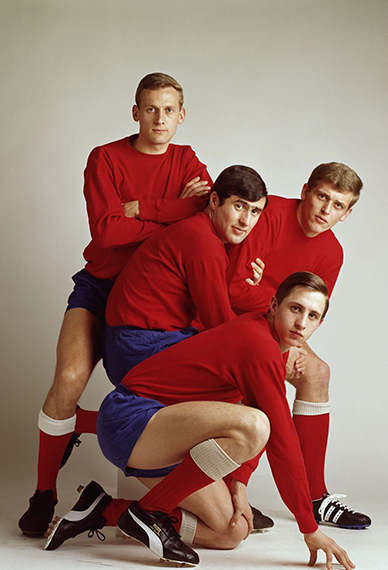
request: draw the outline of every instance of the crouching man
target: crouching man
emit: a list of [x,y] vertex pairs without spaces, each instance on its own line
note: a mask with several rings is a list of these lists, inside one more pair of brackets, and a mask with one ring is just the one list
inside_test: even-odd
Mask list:
[[126,375],[118,387],[106,397],[101,407],[98,422],[98,437],[104,455],[127,475],[137,477],[150,489],[140,501],[113,500],[95,482],[89,483],[71,512],[58,522],[47,542],[46,549],[53,550],[67,539],[87,530],[96,530],[108,522],[113,524],[115,512],[118,526],[125,535],[140,541],[159,557],[171,561],[196,565],[200,559],[189,543],[212,548],[233,548],[249,535],[251,523],[250,509],[245,496],[245,486],[254,467],[252,461],[265,446],[275,482],[284,502],[294,515],[310,553],[309,565],[316,563],[318,549],[326,553],[326,568],[331,568],[333,556],[348,570],[355,567],[344,550],[318,529],[314,516],[304,463],[285,393],[285,363],[289,349],[307,341],[323,320],[328,308],[328,291],[323,281],[312,273],[300,272],[287,277],[271,300],[268,314],[250,313],[196,336],[146,360]]

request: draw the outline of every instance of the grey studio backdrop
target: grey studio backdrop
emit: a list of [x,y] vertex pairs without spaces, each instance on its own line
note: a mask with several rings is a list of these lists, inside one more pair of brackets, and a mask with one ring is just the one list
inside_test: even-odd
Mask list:
[[[357,507],[365,496],[381,501],[387,470],[387,252],[387,58],[387,2],[379,0],[191,0],[2,0],[0,4],[1,38],[1,230],[1,374],[2,382],[1,413],[2,463],[16,480],[29,478],[34,491],[38,436],[36,418],[53,376],[56,342],[66,300],[72,286],[70,276],[83,266],[82,251],[90,239],[82,190],[85,162],[92,147],[136,132],[131,116],[134,92],[140,78],[151,71],[164,71],[178,78],[185,90],[187,117],[174,142],[191,145],[214,177],[225,167],[239,162],[259,170],[272,193],[296,198],[313,167],[324,161],[343,161],[356,169],[364,181],[362,196],[350,218],[335,230],[346,251],[344,264],[326,321],[311,346],[332,365],[332,416],[327,478],[332,491],[358,495]],[[94,478],[115,490],[117,471],[102,458],[94,436],[83,436],[83,444],[60,475],[60,490]],[[81,401],[84,408],[95,409],[111,387],[99,365]],[[249,494],[260,507],[265,492],[278,500],[266,464],[252,479]]]

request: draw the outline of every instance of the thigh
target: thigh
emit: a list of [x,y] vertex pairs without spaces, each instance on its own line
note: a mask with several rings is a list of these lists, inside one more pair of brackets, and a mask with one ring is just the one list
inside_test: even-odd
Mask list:
[[190,449],[199,443],[210,438],[222,439],[235,435],[240,425],[246,423],[246,419],[252,412],[252,408],[223,402],[203,401],[195,401],[176,404],[164,408],[155,413],[148,423],[133,449],[128,462],[128,466],[133,468],[150,469],[174,464],[182,461]]

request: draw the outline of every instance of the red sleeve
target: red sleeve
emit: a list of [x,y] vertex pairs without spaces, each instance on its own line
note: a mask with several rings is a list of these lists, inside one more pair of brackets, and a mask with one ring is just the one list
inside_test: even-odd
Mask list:
[[[274,232],[267,219],[262,215],[257,225],[252,231],[250,235],[238,246],[228,246],[229,265],[227,271],[227,279],[231,304],[234,311],[238,314],[254,311],[259,311],[265,313],[268,309],[270,301],[274,293],[273,287],[266,287],[261,284],[253,286],[246,282],[246,278],[252,277],[253,272],[251,264],[258,256],[264,261],[269,249],[268,243],[271,243],[271,236]],[[256,244],[260,244],[259,248]]]
[[[164,223],[169,224],[194,215],[198,212],[204,210],[207,204],[208,196],[203,197],[179,198],[169,199],[139,200],[140,219]],[[205,165],[199,161],[194,151],[190,148],[191,154],[187,163],[181,189],[182,191],[188,182],[199,176],[201,180],[208,181],[209,185],[212,186],[212,180]]]
[[207,204],[208,196],[203,197],[194,197],[181,199],[181,198],[172,199],[140,200],[139,202],[140,220],[151,220],[162,223],[167,224],[173,223],[193,216],[200,211],[204,210]]
[[259,455],[248,461],[243,463],[243,464],[228,476],[229,477],[236,480],[241,482],[247,486],[250,478],[252,474],[256,469],[258,465],[261,456],[261,452]]
[[113,172],[109,165],[108,158],[103,150],[98,148],[93,150],[89,157],[87,166],[84,175],[85,180],[84,187],[84,193],[87,205],[87,210],[91,235],[97,245],[103,248],[118,247],[141,241],[153,233],[157,229],[163,224],[148,221],[144,221],[134,218],[127,218],[124,214],[121,204],[122,200],[115,183]]
[[212,328],[233,319],[235,316],[231,308],[226,282],[226,275],[227,257],[224,251],[220,256],[195,259],[186,264],[186,281],[188,285],[192,301],[196,307],[201,321],[206,329]]
[[[275,482],[283,501],[296,518],[301,533],[310,533],[318,529],[312,511],[311,500],[304,462],[299,443],[298,437],[294,426],[285,393],[285,368],[282,361],[269,360],[268,362],[249,362],[244,369],[244,377],[239,383],[239,387],[247,404],[251,404],[264,412],[270,420],[271,432],[266,448],[267,456]],[[257,383],[253,380],[258,377]]]

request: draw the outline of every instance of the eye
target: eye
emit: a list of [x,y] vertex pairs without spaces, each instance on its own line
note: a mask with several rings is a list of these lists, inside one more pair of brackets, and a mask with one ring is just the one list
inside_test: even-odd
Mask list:
[[235,209],[237,209],[239,211],[243,210],[243,205],[240,203],[235,203]]
[[290,307],[293,312],[298,312],[300,311],[300,307],[296,305],[291,305],[291,307]]
[[316,320],[318,317],[319,316],[315,313],[311,313],[310,312],[309,317],[312,320]]
[[335,203],[335,208],[339,210],[343,209],[344,207],[342,203],[338,202]]
[[154,107],[150,107],[146,110],[151,113],[155,111],[155,108]]
[[319,193],[318,196],[319,199],[322,200],[326,200],[326,195],[322,193]]
[[167,113],[171,114],[172,113],[174,112],[174,109],[170,107],[168,108],[167,109]]

